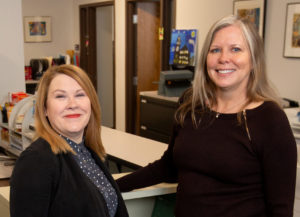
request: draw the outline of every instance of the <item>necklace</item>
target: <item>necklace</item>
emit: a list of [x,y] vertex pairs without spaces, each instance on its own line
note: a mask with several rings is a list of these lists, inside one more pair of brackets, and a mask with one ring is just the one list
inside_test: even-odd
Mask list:
[[[245,101],[246,103],[246,100],[244,100],[240,102],[236,104],[235,104],[232,106],[231,106],[223,111],[222,113],[226,113],[226,112],[230,111],[238,106],[242,105]],[[216,111],[216,116],[214,117],[218,118],[219,118],[219,117],[221,114],[221,112]]]

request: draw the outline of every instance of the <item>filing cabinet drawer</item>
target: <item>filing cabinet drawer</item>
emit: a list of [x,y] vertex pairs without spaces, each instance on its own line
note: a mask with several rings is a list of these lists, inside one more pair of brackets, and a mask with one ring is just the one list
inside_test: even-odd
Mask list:
[[164,100],[143,96],[141,96],[140,107],[140,135],[149,138],[154,139],[158,141],[164,142],[168,142],[172,132],[172,128],[174,121],[174,115],[178,105],[177,102]]

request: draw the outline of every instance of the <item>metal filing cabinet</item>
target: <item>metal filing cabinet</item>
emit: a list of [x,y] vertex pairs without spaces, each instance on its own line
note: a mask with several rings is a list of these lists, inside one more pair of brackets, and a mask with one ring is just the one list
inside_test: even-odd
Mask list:
[[170,137],[172,132],[172,128],[174,121],[174,115],[176,110],[178,106],[178,97],[167,97],[158,95],[156,91],[146,91],[140,93],[140,136],[141,136],[162,142],[169,143]]

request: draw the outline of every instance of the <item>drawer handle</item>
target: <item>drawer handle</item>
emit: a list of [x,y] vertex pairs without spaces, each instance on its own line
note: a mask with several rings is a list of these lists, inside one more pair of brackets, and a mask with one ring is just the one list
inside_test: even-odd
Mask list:
[[147,103],[147,100],[145,99],[141,99],[142,104],[143,103]]
[[143,125],[142,124],[140,128],[143,130],[147,130],[147,127]]

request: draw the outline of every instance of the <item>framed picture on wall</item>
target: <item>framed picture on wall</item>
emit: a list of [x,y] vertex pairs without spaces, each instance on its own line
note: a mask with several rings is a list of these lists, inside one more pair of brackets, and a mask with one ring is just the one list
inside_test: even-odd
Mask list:
[[171,35],[170,52],[169,63],[170,65],[191,66],[195,66],[195,60],[196,60],[195,56],[197,52],[196,50],[197,48],[197,29],[173,29]]
[[266,0],[237,0],[233,2],[233,12],[236,16],[245,18],[249,20],[254,24],[258,31],[261,37],[263,38],[264,34],[265,11],[266,5]]
[[24,41],[27,42],[50,42],[51,40],[51,17],[36,16],[34,17],[24,17]]
[[283,56],[286,57],[300,57],[300,3],[288,3],[287,6],[286,14],[285,33],[284,48],[284,52]]

